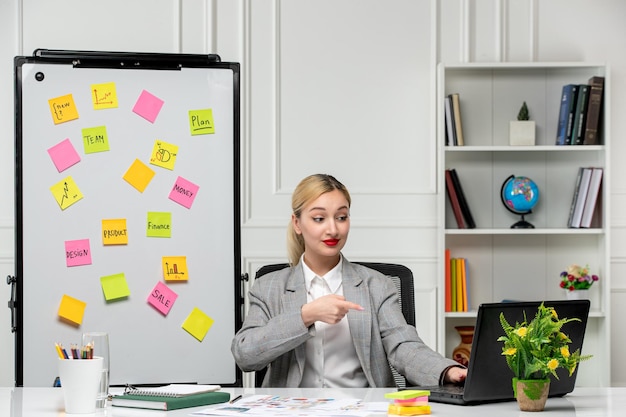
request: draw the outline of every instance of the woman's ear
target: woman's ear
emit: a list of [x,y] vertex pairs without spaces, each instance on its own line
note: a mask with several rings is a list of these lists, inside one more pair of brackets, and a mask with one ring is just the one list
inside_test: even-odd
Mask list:
[[294,214],[292,214],[291,219],[294,231],[298,234],[301,234],[301,230],[299,226],[299,218]]

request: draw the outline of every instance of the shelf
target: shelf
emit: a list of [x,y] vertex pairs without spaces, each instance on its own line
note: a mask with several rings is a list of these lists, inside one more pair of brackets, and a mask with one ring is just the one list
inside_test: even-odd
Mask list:
[[[466,312],[446,312],[445,315],[446,319],[476,319],[477,315],[477,311],[473,310]],[[589,313],[589,318],[605,318],[605,313],[599,310],[593,310],[593,307]]]
[[593,152],[604,151],[605,147],[602,145],[576,145],[570,146],[542,145],[537,145],[533,146],[445,146],[445,152]]
[[605,233],[604,229],[598,228],[591,228],[587,229],[579,228],[544,228],[526,229],[480,228],[473,229],[445,229],[445,234],[448,235],[601,235]]

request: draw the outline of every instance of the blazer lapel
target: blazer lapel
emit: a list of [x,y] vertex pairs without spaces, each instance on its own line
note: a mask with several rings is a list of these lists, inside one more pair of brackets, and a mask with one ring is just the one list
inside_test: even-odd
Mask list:
[[[282,299],[282,303],[283,311],[290,311],[294,309],[298,309],[307,302],[307,294],[302,266],[299,263],[291,272],[285,287],[285,292]],[[298,373],[290,373],[290,380],[286,386],[299,386],[301,382],[305,363],[305,344],[301,344],[294,349],[294,354],[298,369]]]

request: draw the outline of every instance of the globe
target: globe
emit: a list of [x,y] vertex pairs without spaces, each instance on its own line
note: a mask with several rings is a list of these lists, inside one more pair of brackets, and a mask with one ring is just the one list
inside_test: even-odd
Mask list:
[[521,220],[513,224],[510,228],[533,228],[535,227],[524,219],[525,215],[530,214],[537,203],[539,198],[539,190],[534,181],[527,177],[511,175],[503,182],[501,190],[501,197],[503,205],[511,212],[521,216]]

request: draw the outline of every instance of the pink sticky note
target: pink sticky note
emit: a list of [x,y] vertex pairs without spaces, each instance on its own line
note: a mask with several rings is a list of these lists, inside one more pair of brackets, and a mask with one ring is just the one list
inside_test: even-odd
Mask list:
[[66,261],[67,267],[70,267],[84,265],[88,265],[92,264],[92,261],[90,247],[90,243],[89,239],[81,239],[79,240],[71,240],[65,241]]
[[80,157],[73,146],[69,138],[68,138],[55,145],[47,150],[55,166],[59,172],[61,172],[80,161]]
[[176,181],[169,195],[169,199],[170,199],[187,208],[191,208],[191,206],[196,196],[199,189],[199,186],[179,176]]
[[133,112],[134,112],[145,119],[153,123],[158,115],[164,103],[164,101],[158,98],[147,91],[143,90],[133,108]]
[[155,308],[164,315],[167,315],[172,307],[178,295],[173,291],[166,285],[161,282],[158,282],[150,294],[147,301]]

